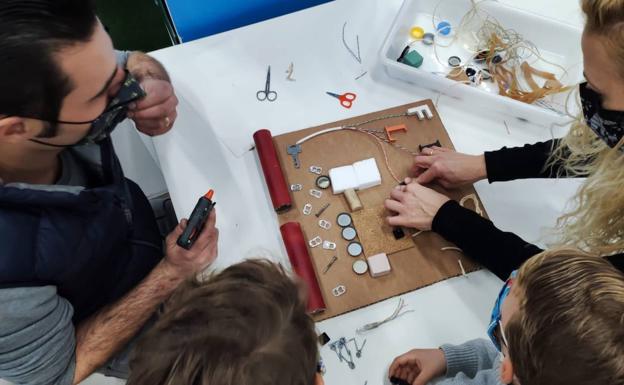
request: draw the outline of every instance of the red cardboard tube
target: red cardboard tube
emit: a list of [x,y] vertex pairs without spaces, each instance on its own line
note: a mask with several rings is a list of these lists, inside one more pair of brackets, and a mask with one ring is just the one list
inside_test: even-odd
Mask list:
[[276,212],[281,213],[287,211],[291,208],[292,203],[287,184],[283,174],[271,134],[269,130],[263,129],[254,133],[253,137],[258,154],[265,179],[274,208]]
[[326,307],[316,276],[300,224],[297,222],[288,222],[280,227],[282,236],[291,265],[298,276],[307,284],[308,294],[308,298],[307,309],[309,313],[314,314],[324,311]]

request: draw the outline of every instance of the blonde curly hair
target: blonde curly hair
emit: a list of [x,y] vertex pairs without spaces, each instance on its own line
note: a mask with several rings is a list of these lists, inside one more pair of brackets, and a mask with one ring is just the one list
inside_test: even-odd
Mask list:
[[[559,218],[557,227],[561,235],[563,244],[572,245],[603,255],[608,255],[624,251],[624,155],[620,148],[624,145],[623,139],[613,148],[608,147],[585,123],[581,116],[572,126],[571,130],[554,150],[547,165],[562,164],[562,173],[571,176],[583,176],[587,175],[587,179],[575,196],[575,208]],[[581,7],[586,16],[585,32],[598,35],[609,52],[613,52],[616,65],[623,70],[617,75],[624,80],[624,0],[581,0]]]

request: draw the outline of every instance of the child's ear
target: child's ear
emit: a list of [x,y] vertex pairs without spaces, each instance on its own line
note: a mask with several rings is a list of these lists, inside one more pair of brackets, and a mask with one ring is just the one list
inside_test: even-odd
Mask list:
[[511,361],[508,356],[505,356],[501,364],[500,368],[500,372],[501,382],[504,384],[512,384],[513,382],[514,374],[513,369],[513,365]]
[[322,375],[320,374],[322,373],[316,373],[315,385],[324,385],[324,380]]

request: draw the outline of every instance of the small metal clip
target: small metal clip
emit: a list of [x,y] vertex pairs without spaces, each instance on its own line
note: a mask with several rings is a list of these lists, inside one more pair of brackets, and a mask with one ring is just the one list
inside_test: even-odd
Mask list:
[[321,175],[322,171],[322,167],[316,166],[310,166],[309,169],[310,172],[313,173],[317,175]]
[[309,245],[310,247],[314,248],[322,244],[323,242],[320,236],[316,236],[316,237],[312,239],[309,241]]
[[353,357],[351,352],[349,348],[345,337],[341,337],[338,342],[339,342],[339,347],[345,349],[349,357],[348,361],[345,357],[345,359],[348,364],[349,368],[353,370],[355,367],[355,365],[353,361]]
[[322,219],[318,222],[319,227],[324,228],[322,229],[329,230],[331,227],[331,223],[329,221]]
[[303,185],[301,184],[291,184],[290,189],[293,192],[301,191],[303,189]]
[[309,203],[308,203],[304,205],[303,210],[302,210],[304,215],[310,215],[312,211],[312,205]]
[[321,198],[322,194],[322,192],[318,190],[314,189],[310,189],[309,192],[310,195],[316,198]]
[[335,243],[328,241],[323,241],[323,249],[328,250],[335,250],[336,248],[336,243]]
[[354,344],[356,349],[356,356],[357,358],[361,358],[363,349],[366,344],[367,339],[364,339],[364,341],[361,347],[359,345],[358,347],[357,340],[354,338],[352,338],[348,341],[353,341]]
[[341,363],[344,359],[344,358],[341,353],[342,352],[338,350],[338,343],[336,342],[334,342],[330,344],[330,349],[335,352]]
[[332,294],[336,297],[338,297],[346,293],[346,287],[343,285],[338,285],[338,286],[332,289]]

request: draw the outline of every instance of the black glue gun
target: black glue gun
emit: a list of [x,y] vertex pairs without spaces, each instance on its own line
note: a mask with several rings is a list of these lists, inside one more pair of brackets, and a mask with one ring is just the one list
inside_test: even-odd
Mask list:
[[177,245],[188,250],[190,249],[201,232],[213,208],[217,204],[211,200],[215,191],[209,190],[206,194],[199,199],[189,219],[186,227],[180,236],[177,241]]

